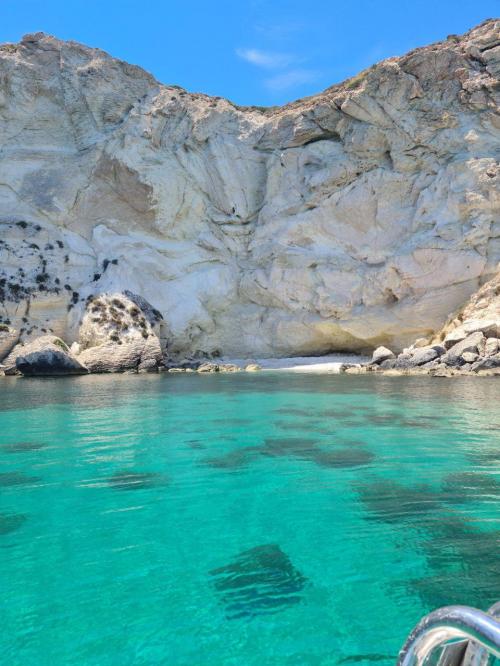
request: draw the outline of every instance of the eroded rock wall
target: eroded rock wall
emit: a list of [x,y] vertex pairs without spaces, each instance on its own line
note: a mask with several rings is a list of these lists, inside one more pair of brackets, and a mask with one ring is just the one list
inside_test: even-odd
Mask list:
[[75,342],[89,296],[130,290],[153,304],[166,321],[163,342],[175,356],[198,351],[240,356],[317,354],[338,350],[363,350],[384,343],[397,350],[418,336],[430,336],[495,270],[500,258],[500,117],[499,112],[500,22],[491,20],[465,34],[380,63],[341,85],[278,109],[239,108],[227,101],[160,84],[143,70],[117,60],[100,51],[40,34],[25,37],[20,44],[0,46],[0,317],[28,338],[47,332]]

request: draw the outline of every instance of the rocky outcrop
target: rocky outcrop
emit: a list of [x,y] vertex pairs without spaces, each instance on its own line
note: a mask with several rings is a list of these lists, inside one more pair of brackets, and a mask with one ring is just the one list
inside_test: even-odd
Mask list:
[[73,343],[70,349],[64,341],[53,335],[41,336],[28,343],[21,343],[15,346],[2,363],[4,374],[21,374],[29,376],[57,375],[132,371],[143,372],[156,372],[163,363],[163,355],[158,335],[162,319],[161,314],[142,298],[129,292],[124,293],[102,294],[98,297],[88,298],[79,333],[78,342]]
[[163,357],[159,337],[159,324],[162,320],[161,314],[155,310],[143,299],[129,292],[123,294],[103,294],[89,299],[79,332],[79,340],[75,347],[80,361],[92,372],[122,372],[128,370],[136,370],[140,372],[155,372],[163,361]]
[[[488,21],[463,35],[379,63],[358,75],[317,95],[277,109],[241,108],[224,99],[189,93],[175,86],[163,85],[141,69],[74,42],[64,42],[39,33],[0,47],[0,320],[18,330],[23,341],[49,332],[76,343],[89,297],[131,291],[153,304],[163,317],[156,337],[181,359],[196,352],[234,357],[284,356],[370,349],[382,344],[398,352],[418,336],[427,338],[491,276],[500,257],[498,76],[500,68],[499,21]],[[138,338],[135,351],[112,347],[126,358],[107,363],[111,350],[105,341],[81,351],[90,366],[110,368],[150,356]]]
[[64,342],[56,336],[46,335],[25,344],[18,344],[2,362],[4,373],[8,375],[21,374],[27,376],[53,376],[83,374],[89,373],[87,368],[77,359]]
[[374,351],[371,362],[366,369],[387,371],[391,373],[395,371],[408,372],[425,372],[437,376],[451,376],[455,374],[486,372],[500,375],[500,270],[494,278],[484,285],[469,301],[443,328],[434,338],[429,340],[421,339],[398,355],[389,356],[390,350],[381,348]]

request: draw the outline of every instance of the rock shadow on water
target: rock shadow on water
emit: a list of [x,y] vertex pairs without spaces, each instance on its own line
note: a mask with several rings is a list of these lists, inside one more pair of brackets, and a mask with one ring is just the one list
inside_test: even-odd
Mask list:
[[308,581],[293,565],[289,557],[275,544],[265,544],[240,553],[230,564],[213,570],[209,573],[213,578],[213,583],[221,601],[224,605],[228,619],[252,618],[256,616],[276,613],[298,603],[302,600],[301,592]]
[[108,478],[107,482],[110,487],[116,490],[125,491],[141,490],[165,486],[169,484],[169,479],[165,476],[161,474],[149,472],[135,472],[128,470],[122,470],[117,472]]
[[42,443],[38,442],[26,441],[21,441],[10,444],[8,444],[2,447],[2,450],[9,453],[15,453],[30,452],[39,450],[45,447],[46,445]]
[[372,483],[358,486],[358,493],[365,508],[368,512],[370,518],[381,522],[394,523],[408,520],[414,523],[415,519],[427,518],[443,507],[438,493],[434,492],[429,486],[422,484],[411,486],[407,486],[391,480],[379,480]]
[[35,476],[28,476],[21,472],[14,471],[12,472],[4,472],[0,473],[0,487],[4,488],[18,486],[35,485],[41,481],[41,477]]
[[13,532],[19,529],[27,519],[26,515],[21,514],[0,512],[0,536],[8,534]]

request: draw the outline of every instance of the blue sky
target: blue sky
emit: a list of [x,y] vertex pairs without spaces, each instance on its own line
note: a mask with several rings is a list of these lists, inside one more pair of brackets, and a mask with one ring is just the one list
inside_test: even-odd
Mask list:
[[214,0],[207,2],[195,0],[0,0],[0,41],[18,41],[23,34],[40,30],[64,39],[72,39],[104,49],[113,55],[143,67],[163,82],[178,84],[189,90],[226,97],[240,104],[275,105],[315,93],[358,72],[377,61],[444,38],[449,34],[461,33],[485,19],[499,14],[500,0],[314,0]]

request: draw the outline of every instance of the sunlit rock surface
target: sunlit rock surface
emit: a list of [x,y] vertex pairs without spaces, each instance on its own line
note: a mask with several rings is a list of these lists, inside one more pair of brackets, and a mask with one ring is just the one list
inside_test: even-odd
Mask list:
[[383,344],[397,351],[419,336],[429,336],[492,275],[500,257],[498,76],[500,68],[499,21],[488,21],[464,35],[387,60],[318,95],[277,109],[241,108],[229,102],[161,84],[141,69],[117,60],[99,50],[36,33],[0,49],[0,317],[27,339],[49,332],[75,343],[89,296],[129,291],[146,299],[162,316],[166,327],[162,342],[173,356],[197,352],[258,356],[301,355],[363,350]]
[[123,294],[103,294],[89,298],[79,331],[79,340],[74,345],[74,350],[80,361],[92,372],[120,372],[128,370],[147,371],[156,371],[158,366],[163,360],[161,345],[159,337],[162,319],[160,312],[151,307],[145,300],[129,292]]

